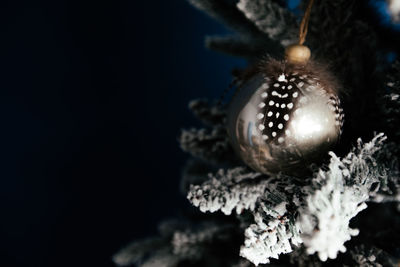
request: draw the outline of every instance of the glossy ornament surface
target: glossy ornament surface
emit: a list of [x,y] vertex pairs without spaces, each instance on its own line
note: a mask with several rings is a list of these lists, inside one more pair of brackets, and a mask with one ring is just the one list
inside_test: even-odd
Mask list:
[[299,174],[305,169],[304,165],[318,161],[337,141],[340,135],[343,122],[343,116],[338,96],[327,84],[319,80],[317,76],[310,72],[300,73],[296,71],[283,71],[271,75],[259,73],[247,81],[245,85],[241,87],[232,100],[228,112],[228,130],[233,147],[245,163],[255,170],[267,174],[281,172],[294,175]]

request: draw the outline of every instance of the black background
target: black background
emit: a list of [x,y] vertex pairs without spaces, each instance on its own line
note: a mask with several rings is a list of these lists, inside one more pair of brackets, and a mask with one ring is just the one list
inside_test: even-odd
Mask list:
[[155,234],[158,221],[175,215],[186,199],[178,193],[180,172],[187,156],[180,151],[177,139],[181,128],[198,124],[187,109],[188,100],[199,97],[218,97],[230,81],[230,70],[243,62],[205,50],[203,43],[204,34],[227,33],[220,25],[196,10],[183,0],[165,1],[64,1],[2,1],[0,5],[0,53],[1,175],[0,191],[1,215],[0,258],[1,266],[114,266],[111,260],[112,255],[132,240]]

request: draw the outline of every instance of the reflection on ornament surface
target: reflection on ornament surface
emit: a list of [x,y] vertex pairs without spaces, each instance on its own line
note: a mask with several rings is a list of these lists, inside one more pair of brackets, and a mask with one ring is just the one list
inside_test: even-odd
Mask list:
[[300,173],[304,165],[315,162],[325,154],[337,141],[341,132],[343,117],[339,99],[334,91],[327,87],[312,73],[303,74],[287,71],[274,75],[267,75],[259,74],[255,76],[239,89],[232,101],[228,113],[228,129],[233,147],[246,164],[257,171],[268,174],[282,172],[295,175]]

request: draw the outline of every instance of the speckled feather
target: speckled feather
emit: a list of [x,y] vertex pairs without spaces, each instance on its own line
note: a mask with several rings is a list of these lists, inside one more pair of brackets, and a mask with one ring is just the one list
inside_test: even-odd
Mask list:
[[330,95],[329,104],[331,108],[335,113],[336,120],[335,125],[342,130],[344,119],[343,111],[340,106],[340,100],[337,94],[340,89],[339,85],[322,66],[318,65],[314,62],[311,62],[305,66],[289,64],[287,62],[270,59],[261,64],[257,71],[264,73],[265,78],[265,82],[262,86],[263,90],[261,93],[261,101],[259,105],[259,112],[256,117],[259,121],[258,128],[261,132],[262,138],[265,142],[275,142],[282,143],[286,136],[290,136],[291,132],[286,127],[293,113],[297,111],[298,103],[308,101],[305,95],[305,91],[317,90],[319,88],[323,88],[322,93]]

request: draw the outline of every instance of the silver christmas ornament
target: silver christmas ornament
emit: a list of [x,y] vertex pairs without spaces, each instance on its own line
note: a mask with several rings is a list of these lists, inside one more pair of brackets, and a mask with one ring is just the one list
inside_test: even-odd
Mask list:
[[247,165],[257,171],[267,174],[281,172],[293,175],[301,175],[308,165],[321,159],[337,141],[340,135],[343,122],[343,115],[335,82],[323,71],[316,70],[311,63],[306,66],[293,65],[272,60],[266,64],[265,68],[254,75],[241,86],[231,102],[228,111],[228,131],[233,147]]

